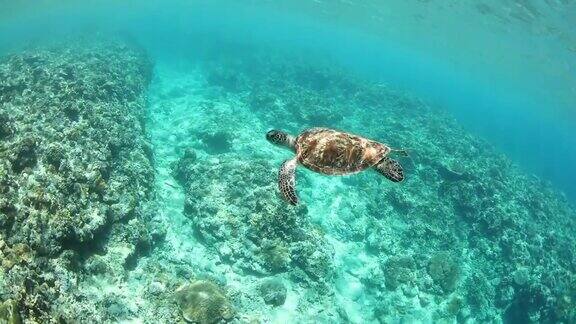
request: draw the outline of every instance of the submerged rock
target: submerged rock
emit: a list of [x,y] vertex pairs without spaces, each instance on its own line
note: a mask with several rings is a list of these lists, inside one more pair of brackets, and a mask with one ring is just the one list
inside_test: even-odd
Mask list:
[[11,119],[8,115],[4,113],[0,113],[0,141],[5,139],[13,135],[14,132],[12,124],[13,123]]
[[386,287],[389,289],[394,290],[402,284],[408,283],[414,280],[415,276],[415,263],[412,257],[408,256],[401,257],[392,257],[383,265],[385,278]]
[[442,252],[435,255],[430,259],[428,267],[428,272],[436,284],[442,287],[445,292],[450,292],[454,290],[458,281],[460,274],[460,270],[458,265],[455,260],[452,256],[445,252]]
[[208,324],[217,323],[223,321],[229,321],[234,317],[235,311],[221,289],[212,282],[201,280],[196,280],[177,289],[175,293],[175,297],[180,308],[183,317],[186,321],[191,323]]
[[265,303],[275,306],[279,306],[283,305],[286,299],[287,289],[283,282],[279,279],[274,278],[272,279],[267,279],[262,282],[259,288],[262,297]]

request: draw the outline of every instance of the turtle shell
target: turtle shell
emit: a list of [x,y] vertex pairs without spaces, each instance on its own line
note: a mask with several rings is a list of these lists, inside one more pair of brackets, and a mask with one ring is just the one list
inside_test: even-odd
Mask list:
[[331,175],[338,175],[349,174],[359,172],[373,166],[382,160],[391,150],[388,146],[359,136],[330,129],[322,128],[314,128],[304,132],[297,137],[296,144],[297,159],[303,166],[314,171]]

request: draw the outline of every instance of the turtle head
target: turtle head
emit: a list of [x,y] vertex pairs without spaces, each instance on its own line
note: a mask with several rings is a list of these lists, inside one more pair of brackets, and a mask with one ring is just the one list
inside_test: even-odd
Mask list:
[[279,146],[285,147],[289,149],[294,150],[295,142],[295,138],[287,133],[279,130],[269,130],[266,135],[266,139],[273,144]]

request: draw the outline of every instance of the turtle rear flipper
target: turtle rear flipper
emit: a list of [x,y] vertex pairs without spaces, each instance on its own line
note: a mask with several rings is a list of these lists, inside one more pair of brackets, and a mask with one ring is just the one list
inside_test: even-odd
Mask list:
[[376,170],[383,175],[388,179],[394,182],[400,182],[404,180],[404,174],[403,169],[399,162],[392,159],[386,157],[374,167]]
[[297,159],[296,158],[284,161],[280,169],[278,176],[278,185],[281,193],[284,199],[291,204],[295,206],[298,202],[298,198],[296,194],[295,187],[295,171],[297,164]]

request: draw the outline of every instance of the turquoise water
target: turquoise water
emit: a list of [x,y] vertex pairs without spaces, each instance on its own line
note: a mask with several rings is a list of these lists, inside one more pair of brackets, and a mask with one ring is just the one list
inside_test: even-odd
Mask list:
[[[576,323],[576,209],[576,149],[574,109],[576,102],[576,7],[567,1],[439,2],[432,1],[348,2],[190,2],[45,3],[35,7],[2,3],[0,27],[0,323],[186,322],[209,323],[486,323]],[[294,187],[301,203],[293,207],[283,200],[277,182],[281,164],[296,155],[265,140],[267,131],[278,128],[295,137],[313,126],[344,130],[409,152],[409,157],[393,156],[403,167],[405,180],[396,184],[370,168],[358,174],[329,176],[297,166]]]

